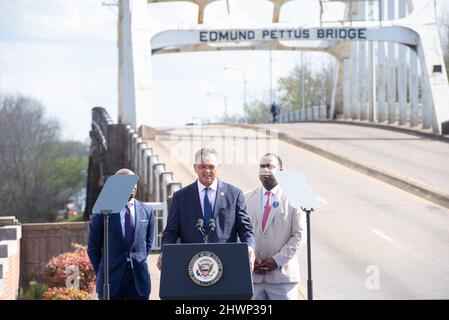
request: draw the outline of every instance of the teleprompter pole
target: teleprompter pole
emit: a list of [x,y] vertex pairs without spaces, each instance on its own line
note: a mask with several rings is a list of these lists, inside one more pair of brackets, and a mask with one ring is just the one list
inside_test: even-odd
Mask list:
[[313,300],[313,287],[312,274],[311,253],[311,243],[310,222],[310,215],[312,210],[313,212],[313,209],[307,209],[305,210],[306,214],[307,232],[307,249],[308,269],[307,292],[307,299],[309,300]]
[[101,214],[103,216],[104,222],[104,239],[103,243],[104,269],[104,273],[103,294],[103,300],[110,300],[110,296],[109,273],[109,219],[112,212],[111,210],[103,210],[102,209]]

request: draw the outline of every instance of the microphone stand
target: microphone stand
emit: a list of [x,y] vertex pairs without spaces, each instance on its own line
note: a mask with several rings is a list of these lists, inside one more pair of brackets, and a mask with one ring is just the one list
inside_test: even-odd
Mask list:
[[196,225],[197,230],[202,234],[204,243],[208,243],[208,236],[205,231],[203,227],[203,223],[204,223],[203,219],[199,218]]
[[203,239],[204,243],[207,244],[208,242],[208,235],[205,231],[204,233],[204,229],[202,229]]
[[[213,219],[209,219],[208,225],[207,236],[208,236],[214,232],[216,227],[215,222]],[[205,243],[207,243],[206,241]]]
[[203,223],[203,219],[198,219],[197,224],[197,229],[203,236],[203,240],[206,245],[208,242],[208,237],[215,229],[216,228],[214,220],[212,219],[209,220],[207,231],[202,227]]

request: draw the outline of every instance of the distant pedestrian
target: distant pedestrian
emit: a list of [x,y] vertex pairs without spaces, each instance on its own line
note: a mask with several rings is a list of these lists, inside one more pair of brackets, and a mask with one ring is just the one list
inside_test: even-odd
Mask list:
[[272,117],[272,123],[274,123],[278,122],[278,116],[280,113],[280,108],[276,101],[274,100],[271,106],[270,113],[271,111]]

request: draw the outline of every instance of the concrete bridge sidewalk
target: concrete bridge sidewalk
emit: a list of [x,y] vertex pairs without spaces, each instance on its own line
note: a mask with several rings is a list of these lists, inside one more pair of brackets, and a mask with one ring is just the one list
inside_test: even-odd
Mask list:
[[361,172],[427,199],[445,207],[449,208],[449,165],[449,140],[439,139],[433,139],[429,136],[412,133],[400,132],[373,127],[333,123],[292,123],[282,124],[242,125],[246,128],[259,129],[269,129],[272,136],[278,135],[279,139],[303,148]]

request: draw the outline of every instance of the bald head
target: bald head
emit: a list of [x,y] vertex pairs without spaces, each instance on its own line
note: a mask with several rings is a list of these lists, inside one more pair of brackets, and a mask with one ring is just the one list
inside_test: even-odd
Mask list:
[[[123,169],[119,169],[115,174],[116,175],[135,175],[135,173],[129,169],[125,168],[121,168]],[[129,199],[135,198],[137,191],[137,183],[134,187]]]
[[119,169],[115,174],[116,175],[135,175],[135,173],[129,169],[125,168],[121,168],[123,169]]

